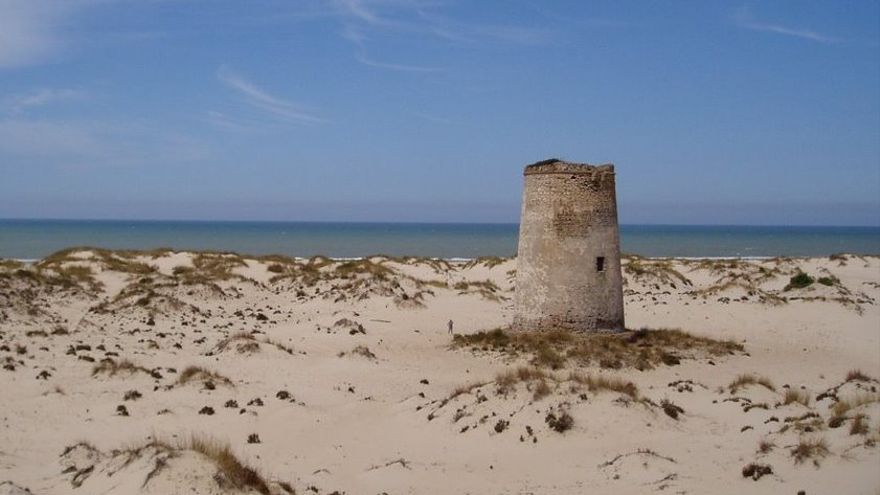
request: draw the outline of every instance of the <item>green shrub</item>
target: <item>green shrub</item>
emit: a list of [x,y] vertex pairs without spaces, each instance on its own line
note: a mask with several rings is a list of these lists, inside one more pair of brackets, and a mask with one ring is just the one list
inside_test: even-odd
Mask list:
[[783,289],[786,291],[792,289],[798,289],[807,287],[812,284],[816,281],[810,276],[803,272],[798,272],[797,274],[790,278],[790,283]]

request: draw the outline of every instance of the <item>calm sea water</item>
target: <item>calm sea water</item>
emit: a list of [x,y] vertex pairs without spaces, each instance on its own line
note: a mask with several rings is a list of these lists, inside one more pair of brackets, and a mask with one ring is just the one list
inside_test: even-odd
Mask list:
[[[187,249],[232,251],[251,254],[282,254],[305,257],[320,254],[335,257],[355,257],[373,254],[407,255],[452,258],[469,258],[481,256],[510,256],[516,253],[518,224],[433,224],[266,222],[134,221],[30,220],[0,220],[0,257],[23,259],[41,258],[55,251],[72,246],[94,246],[118,249],[144,249],[167,247],[183,250]],[[622,225],[621,229],[622,251],[648,256],[716,257],[737,256],[823,256],[840,252],[864,254],[880,254],[880,227],[811,227]]]

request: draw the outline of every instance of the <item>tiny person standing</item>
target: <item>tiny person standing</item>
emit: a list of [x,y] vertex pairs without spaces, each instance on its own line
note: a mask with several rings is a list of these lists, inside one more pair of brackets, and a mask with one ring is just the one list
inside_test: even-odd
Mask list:
[[448,332],[451,336],[453,333],[453,320],[450,319],[447,324],[448,330]]

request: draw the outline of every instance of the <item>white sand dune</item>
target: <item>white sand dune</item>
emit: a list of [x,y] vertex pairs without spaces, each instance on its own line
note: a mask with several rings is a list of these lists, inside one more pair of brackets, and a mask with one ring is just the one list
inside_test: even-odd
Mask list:
[[[470,262],[376,257],[360,261],[298,260],[198,253],[117,253],[95,250],[61,253],[31,266],[0,264],[0,494],[207,493],[433,494],[712,493],[879,493],[880,478],[880,257],[850,257],[756,260],[624,260],[627,327],[652,329],[647,334],[629,335],[617,355],[596,344],[594,356],[565,343],[533,348],[495,347],[490,339],[453,346],[445,322],[454,319],[456,335],[503,327],[511,322],[516,260],[487,259]],[[661,329],[673,329],[731,344],[707,344]],[[807,287],[786,287],[800,271],[814,279]],[[605,378],[633,383],[628,389],[596,385]]]

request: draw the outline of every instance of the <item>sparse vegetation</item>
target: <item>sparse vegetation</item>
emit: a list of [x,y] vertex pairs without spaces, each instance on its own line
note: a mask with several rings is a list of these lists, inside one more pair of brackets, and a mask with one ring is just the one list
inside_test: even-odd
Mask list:
[[782,405],[788,405],[794,403],[800,404],[806,407],[808,406],[811,398],[809,393],[803,390],[792,388],[788,388],[785,392],[783,396]]
[[869,382],[874,380],[859,369],[854,369],[849,371],[846,376],[845,381],[848,382],[852,381]]
[[228,378],[222,375],[199,366],[189,366],[180,373],[177,382],[178,385],[184,385],[196,381],[218,383],[229,386],[234,386],[232,381]]
[[869,429],[867,422],[867,416],[864,414],[856,414],[852,419],[849,434],[852,435],[864,435],[868,433]]
[[92,368],[92,377],[101,374],[106,374],[112,377],[121,374],[125,374],[144,373],[156,379],[161,379],[162,377],[157,370],[151,370],[125,359],[117,361],[111,358],[105,358]]
[[630,367],[642,370],[650,369],[661,364],[673,365],[686,358],[724,355],[742,351],[743,347],[736,343],[695,336],[679,330],[649,330],[629,331],[616,334],[582,334],[561,330],[541,332],[515,332],[502,329],[487,330],[467,335],[454,335],[453,348],[470,348],[478,350],[499,352],[514,355],[526,354],[532,356],[532,364],[553,369],[561,369],[569,360],[584,365],[596,364],[604,368],[616,369]]
[[678,420],[678,416],[684,413],[684,409],[665,398],[661,401],[660,405],[663,410],[665,414],[673,419]]
[[784,287],[783,291],[788,291],[794,289],[798,289],[805,288],[809,286],[815,282],[814,278],[803,272],[798,272],[797,274],[791,277],[789,283]]
[[747,386],[754,385],[759,385],[771,391],[775,391],[775,387],[771,381],[768,378],[759,376],[752,374],[743,374],[736,377],[728,386],[728,388],[731,394],[735,394],[741,389]]
[[745,478],[751,478],[756,481],[762,477],[773,473],[771,465],[751,463],[742,468],[742,476]]
[[544,420],[550,428],[557,432],[562,433],[571,429],[574,424],[574,418],[566,411],[560,411],[558,415],[553,412],[548,413]]
[[819,437],[813,438],[809,438],[801,437],[797,445],[791,449],[790,453],[797,465],[807,460],[812,459],[814,463],[818,463],[818,459],[823,458],[830,453],[827,441],[823,438]]

